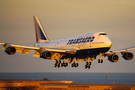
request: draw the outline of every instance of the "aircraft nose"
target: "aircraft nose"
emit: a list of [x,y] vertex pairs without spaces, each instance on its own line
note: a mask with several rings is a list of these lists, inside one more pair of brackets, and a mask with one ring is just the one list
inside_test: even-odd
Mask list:
[[112,43],[110,39],[109,38],[106,42],[106,46],[109,47],[113,46],[112,45]]

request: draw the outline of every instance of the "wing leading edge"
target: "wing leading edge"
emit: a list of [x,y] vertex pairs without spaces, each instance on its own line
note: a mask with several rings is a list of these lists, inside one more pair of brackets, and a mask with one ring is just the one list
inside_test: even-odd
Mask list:
[[132,50],[134,50],[135,48],[135,46],[130,47],[121,49],[111,50],[105,53],[105,54],[114,53],[119,53],[126,52]]
[[2,46],[3,44],[3,48],[1,48],[6,50],[8,47],[14,47],[15,48],[17,52],[28,53],[31,51],[29,50],[35,50],[39,52],[41,52],[42,49],[42,51],[46,51],[53,52],[62,53],[75,54],[76,52],[76,50],[74,49],[66,49],[54,48],[50,48],[44,47],[46,48],[38,47],[25,46],[12,44],[4,43],[0,43]]
[[123,48],[123,49],[111,50],[107,52],[106,53],[106,54],[111,52],[114,53],[118,53],[127,51],[134,50],[135,48],[135,46],[131,46],[133,47]]

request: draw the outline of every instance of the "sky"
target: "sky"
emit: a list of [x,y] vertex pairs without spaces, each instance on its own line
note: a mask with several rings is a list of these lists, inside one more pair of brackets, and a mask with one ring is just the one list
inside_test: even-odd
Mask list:
[[[29,46],[33,46],[36,41],[34,27],[33,16],[38,15],[46,32],[49,39],[52,40],[65,39],[74,37],[81,34],[91,32],[102,31],[106,32],[108,36],[112,41],[112,45],[111,50],[119,49],[129,47],[135,45],[135,39],[134,41],[135,33],[135,0],[21,0],[23,1],[17,0],[0,0],[0,42],[3,42],[16,44]],[[135,58],[129,61],[123,59],[121,54],[118,54],[120,58],[119,62],[114,63],[110,62],[107,57],[103,58],[104,62],[101,64],[97,63],[99,57],[92,62],[91,69],[84,69],[85,62],[79,62],[79,67],[73,69],[70,64],[68,67],[58,68],[54,68],[55,62],[50,60],[33,57],[34,52],[36,51],[32,50],[29,54],[22,54],[18,52],[14,55],[7,55],[4,51],[4,49],[0,49],[0,72],[89,72],[87,73],[94,72],[103,72],[107,71],[111,73],[112,72],[128,72],[135,73]],[[135,50],[130,51],[135,55]],[[2,48],[2,45],[0,45],[0,48]]]

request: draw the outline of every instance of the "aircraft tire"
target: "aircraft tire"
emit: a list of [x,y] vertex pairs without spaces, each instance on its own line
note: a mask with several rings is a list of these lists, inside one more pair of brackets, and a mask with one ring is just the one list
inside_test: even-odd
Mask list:
[[57,67],[57,64],[55,64],[54,67]]
[[74,64],[71,64],[71,67],[74,67]]
[[59,61],[59,65],[61,63],[60,59]]
[[89,64],[88,69],[90,69],[90,65]]
[[90,65],[93,63],[89,62],[89,66]]
[[60,66],[60,64],[58,64],[58,69]]
[[100,63],[100,59],[98,59],[98,63]]
[[78,67],[78,63],[76,63],[75,66]]
[[62,62],[61,67],[63,67],[63,63]]
[[85,69],[87,69],[87,65],[85,65]]
[[103,59],[101,59],[101,63],[103,63]]
[[68,63],[66,63],[66,66],[68,66]]
[[66,67],[67,66],[66,63],[63,63],[63,66]]

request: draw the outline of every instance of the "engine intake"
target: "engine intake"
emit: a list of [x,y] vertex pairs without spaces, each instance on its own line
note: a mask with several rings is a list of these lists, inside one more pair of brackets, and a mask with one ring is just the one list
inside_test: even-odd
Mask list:
[[109,61],[113,62],[117,62],[119,60],[119,56],[117,54],[113,54],[109,56],[108,59]]
[[40,57],[46,59],[50,59],[52,55],[52,53],[48,51],[45,51],[45,53],[44,51]]
[[122,57],[126,60],[131,60],[133,58],[133,54],[131,52],[128,52],[124,53]]
[[16,51],[15,47],[10,46],[6,48],[5,51],[7,54],[12,55],[16,53]]

